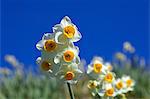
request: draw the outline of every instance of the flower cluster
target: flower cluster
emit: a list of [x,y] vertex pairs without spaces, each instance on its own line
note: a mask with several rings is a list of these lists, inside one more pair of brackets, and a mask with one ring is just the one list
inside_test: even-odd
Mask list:
[[88,66],[87,73],[90,78],[90,81],[88,83],[88,87],[90,90],[93,96],[98,95],[101,97],[115,97],[115,96],[123,94],[129,92],[127,91],[132,91],[135,84],[135,81],[128,76],[124,76],[121,78],[116,79],[116,77],[115,73],[112,72],[112,68],[113,69],[111,64],[109,63],[104,63],[104,61],[99,57],[95,57],[92,61]]
[[77,28],[71,21],[69,17],[65,16],[61,21],[60,24],[56,24],[53,28],[53,33],[45,33],[42,38],[36,45],[37,49],[41,51],[41,57],[38,57],[37,60],[37,64],[40,65],[41,69],[50,73],[51,77],[57,77],[64,81],[71,82],[76,82],[76,81],[81,73],[82,73],[79,68],[80,59],[78,55],[79,55],[79,48],[73,44],[76,42],[80,40],[81,39],[81,35]]

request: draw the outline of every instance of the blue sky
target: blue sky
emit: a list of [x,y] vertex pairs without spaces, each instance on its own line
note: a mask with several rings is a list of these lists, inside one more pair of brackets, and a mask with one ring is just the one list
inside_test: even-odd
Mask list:
[[130,41],[135,47],[137,52],[140,56],[144,56],[147,60],[149,59],[148,48],[148,38],[149,34],[148,27],[148,0],[2,0],[1,5],[1,52],[1,66],[7,65],[3,58],[5,54],[12,54],[16,56],[19,60],[23,62],[27,65],[36,65],[35,61],[38,56],[40,56],[40,52],[35,48],[36,43],[41,39],[42,35],[46,32],[52,32],[52,26],[60,22],[61,18],[68,15],[77,26],[82,34],[83,38],[76,44],[80,47],[80,57],[86,59],[89,63],[94,55],[98,55],[103,56],[106,60],[110,60],[115,52],[122,50],[122,43],[125,41]]

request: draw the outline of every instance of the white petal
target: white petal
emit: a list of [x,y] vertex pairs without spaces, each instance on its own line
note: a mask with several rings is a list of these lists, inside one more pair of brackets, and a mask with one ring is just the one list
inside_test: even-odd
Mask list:
[[79,47],[75,46],[74,46],[76,50],[76,54],[78,55],[79,53]]
[[84,73],[79,69],[77,69],[76,72],[79,73]]
[[36,44],[36,48],[39,50],[42,50],[44,45],[44,41],[42,40],[40,41]]
[[60,24],[57,24],[52,28],[54,33],[61,31],[63,31],[63,29]]
[[76,42],[80,40],[82,37],[81,33],[78,31],[77,31],[74,36],[71,40],[72,42]]
[[91,73],[93,70],[93,68],[89,65],[87,70],[87,74]]
[[[65,42],[64,42],[64,39],[62,37],[63,36],[63,33],[62,32],[58,32],[55,34],[55,41],[56,41],[56,43],[58,43],[58,44],[64,44]],[[62,38],[62,39],[61,38]]]
[[77,55],[75,61],[78,65],[80,62],[80,57],[78,56]]
[[71,21],[69,17],[67,16],[66,16],[61,20],[60,24],[61,22],[62,27],[65,27],[71,24]]
[[54,34],[50,33],[45,33],[42,38],[42,40],[48,40],[53,38],[54,36]]
[[39,64],[40,64],[42,59],[40,58],[42,57],[38,57],[36,60],[36,63]]
[[54,63],[58,64],[59,62],[60,64],[61,55],[56,55],[54,59]]

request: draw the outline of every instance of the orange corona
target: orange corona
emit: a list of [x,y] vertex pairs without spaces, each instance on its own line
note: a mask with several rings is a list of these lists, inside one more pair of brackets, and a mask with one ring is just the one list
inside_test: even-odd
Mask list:
[[113,78],[113,77],[112,73],[108,73],[105,77],[105,81],[109,82],[110,84],[112,82]]
[[94,66],[94,72],[96,73],[100,73],[102,68],[102,64],[98,63],[96,64],[94,64],[93,68]]
[[67,80],[72,80],[74,77],[75,76],[74,73],[69,71],[69,72],[66,73],[65,78]]
[[123,84],[121,80],[120,83],[119,81],[116,85],[116,88],[120,90],[123,86]]
[[64,29],[64,35],[68,38],[73,38],[75,33],[75,30],[73,26],[66,26]]
[[106,91],[106,95],[109,96],[113,96],[114,92],[114,90],[115,89],[111,88],[107,90]]
[[63,58],[65,62],[71,62],[74,58],[74,53],[71,51],[67,51],[63,54]]
[[52,65],[46,61],[43,61],[41,64],[41,68],[45,71],[49,71],[47,70],[51,69]]
[[56,46],[57,46],[55,41],[51,40],[47,40],[45,43],[44,48],[44,50],[50,52],[54,50],[55,50]]

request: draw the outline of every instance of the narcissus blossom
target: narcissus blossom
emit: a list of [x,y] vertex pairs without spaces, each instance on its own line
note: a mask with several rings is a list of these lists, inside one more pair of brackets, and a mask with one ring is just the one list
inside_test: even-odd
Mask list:
[[70,18],[66,16],[61,20],[60,24],[55,25],[53,28],[53,33],[45,33],[40,41],[36,44],[36,48],[41,51],[41,56],[37,58],[37,63],[43,71],[49,72],[50,76],[52,77],[56,77],[64,81],[72,82],[76,82],[79,77],[79,76],[82,72],[79,68],[80,61],[79,52],[79,48],[72,43],[80,40],[81,39],[81,35],[78,30],[76,26],[71,22]]
[[69,17],[65,16],[61,21],[60,24],[55,25],[53,28],[53,32],[56,33],[55,39],[57,43],[62,43],[75,42],[79,41],[81,38],[82,37],[79,31],[78,32],[78,28],[74,25]]

